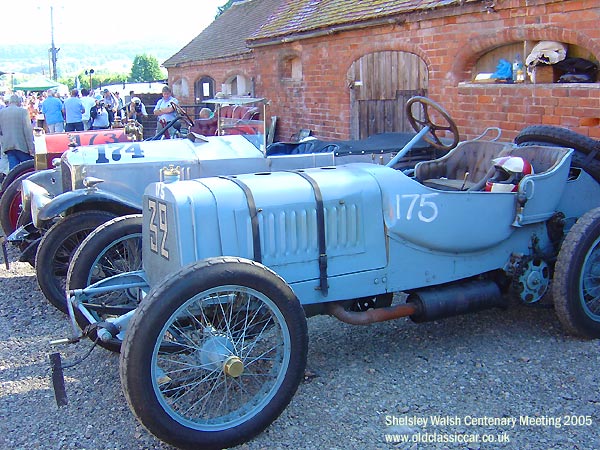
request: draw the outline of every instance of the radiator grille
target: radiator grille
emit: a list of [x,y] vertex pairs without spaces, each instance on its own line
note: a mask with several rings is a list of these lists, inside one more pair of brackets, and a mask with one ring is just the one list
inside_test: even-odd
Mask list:
[[62,188],[63,192],[68,192],[72,190],[72,176],[71,169],[70,165],[64,162],[64,161],[65,160],[61,161],[61,172]]

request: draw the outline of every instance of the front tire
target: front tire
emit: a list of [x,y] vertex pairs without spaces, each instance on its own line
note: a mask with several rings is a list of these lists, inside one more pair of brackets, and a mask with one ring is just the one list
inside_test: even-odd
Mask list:
[[553,286],[553,296],[557,315],[563,326],[569,333],[589,338],[600,338],[600,208],[596,208],[581,216],[568,233],[562,245],[556,264]]
[[0,224],[6,236],[12,233],[16,229],[19,216],[21,212],[22,203],[21,198],[21,182],[32,174],[30,173],[24,173],[21,176],[14,180],[7,186],[0,199]]
[[132,411],[144,426],[159,439],[180,448],[220,449],[237,445],[256,436],[276,419],[289,403],[302,379],[306,363],[308,339],[306,321],[303,310],[292,290],[280,277],[262,265],[240,258],[219,257],[197,262],[182,269],[148,294],[130,321],[122,347],[120,362],[120,373],[123,390]]
[[100,225],[115,217],[113,213],[97,210],[76,212],[67,216],[52,226],[44,235],[40,242],[36,255],[35,266],[38,283],[45,296],[51,304],[64,313],[67,313],[67,304],[65,287],[66,283],[66,277],[70,261],[76,249],[91,232]]
[[[123,273],[140,270],[142,266],[142,214],[134,214],[115,218],[101,225],[88,235],[75,252],[67,273],[66,290],[82,289],[103,279]],[[108,308],[122,308],[124,313],[137,307],[140,296],[139,288],[134,290],[116,290],[93,296],[87,299],[86,303],[96,305],[98,309],[88,309],[97,320],[104,321],[115,313],[108,313]],[[116,338],[108,342],[98,341],[98,345],[112,351],[120,351],[121,341]],[[76,309],[75,314],[78,325],[83,329],[90,324],[89,320]],[[96,335],[93,330],[89,337],[95,341]]]

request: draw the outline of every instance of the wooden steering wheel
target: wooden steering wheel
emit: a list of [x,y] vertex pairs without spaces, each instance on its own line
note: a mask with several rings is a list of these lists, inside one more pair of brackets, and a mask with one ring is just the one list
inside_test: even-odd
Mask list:
[[171,101],[170,106],[173,108],[177,115],[181,116],[183,118],[187,121],[189,126],[193,126],[194,122],[184,109],[176,103]]
[[[427,142],[434,147],[440,149],[448,151],[456,147],[459,141],[459,134],[457,126],[446,110],[440,105],[434,101],[428,98],[420,96],[416,96],[409,99],[406,105],[406,113],[409,121],[414,130],[418,132],[426,126],[429,126],[429,132],[422,138]],[[439,131],[447,131],[451,133],[452,137],[452,143],[448,145],[442,142],[437,133]],[[433,108],[436,113],[443,118],[446,123],[440,124],[434,123],[429,112],[429,107]],[[413,107],[415,104],[419,105],[419,114],[415,115]]]

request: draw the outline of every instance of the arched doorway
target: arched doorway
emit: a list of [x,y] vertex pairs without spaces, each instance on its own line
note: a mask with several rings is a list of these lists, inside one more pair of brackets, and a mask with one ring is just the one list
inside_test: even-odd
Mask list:
[[353,62],[347,73],[348,82],[351,89],[351,139],[361,139],[377,133],[413,131],[406,118],[404,109],[407,100],[414,95],[427,95],[428,77],[427,67],[424,61],[418,56],[412,53],[396,51],[386,51],[367,54]]
[[195,110],[194,113],[196,117],[198,117],[199,111],[203,106],[204,108],[203,102],[208,99],[214,98],[215,92],[215,83],[214,79],[208,76],[204,76],[195,82],[194,87]]

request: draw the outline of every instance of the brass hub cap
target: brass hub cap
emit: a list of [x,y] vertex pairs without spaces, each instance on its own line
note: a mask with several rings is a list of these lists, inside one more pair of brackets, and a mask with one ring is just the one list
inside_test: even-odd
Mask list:
[[235,356],[229,356],[225,361],[223,365],[223,371],[228,375],[234,378],[239,377],[243,373],[244,367],[243,363],[239,357]]

